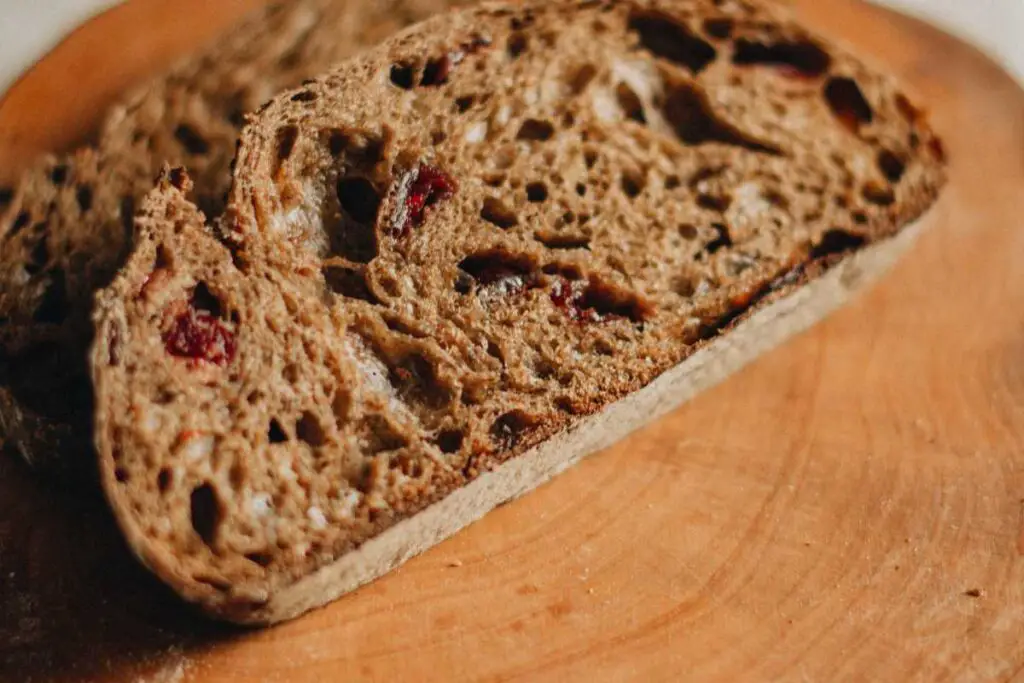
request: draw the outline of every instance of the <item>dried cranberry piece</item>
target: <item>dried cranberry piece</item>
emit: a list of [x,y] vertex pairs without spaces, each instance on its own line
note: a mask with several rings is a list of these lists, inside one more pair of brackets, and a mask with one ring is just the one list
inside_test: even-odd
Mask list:
[[565,278],[559,277],[555,282],[550,295],[551,301],[573,321],[583,323],[593,323],[600,322],[604,319],[594,308],[585,306],[586,288],[586,283],[579,281],[570,281]]
[[439,86],[447,83],[452,70],[466,57],[465,53],[461,51],[452,51],[436,59],[429,60],[426,65],[421,82],[422,87]]
[[208,362],[223,366],[230,362],[236,354],[237,346],[235,335],[217,318],[207,311],[201,311],[190,306],[178,314],[163,335],[163,339],[167,352],[173,356]]
[[412,228],[421,225],[427,209],[451,198],[459,187],[454,178],[434,166],[423,165],[407,174],[399,186],[405,189],[399,193],[399,204],[393,224],[393,231],[400,236],[406,236]]
[[574,321],[582,323],[594,323],[620,319],[626,319],[635,323],[642,323],[651,317],[655,312],[651,304],[635,294],[614,287],[595,279],[587,281],[570,281],[560,275],[555,281],[550,294],[552,302]]

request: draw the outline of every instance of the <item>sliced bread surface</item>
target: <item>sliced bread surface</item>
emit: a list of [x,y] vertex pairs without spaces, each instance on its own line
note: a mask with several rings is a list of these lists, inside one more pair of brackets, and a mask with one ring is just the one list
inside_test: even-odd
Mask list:
[[908,227],[933,203],[944,181],[940,142],[895,82],[803,28],[772,4],[702,0],[494,3],[430,20],[273,101],[252,118],[243,133],[226,210],[212,229],[188,195],[190,181],[182,170],[169,171],[138,219],[138,245],[124,270],[98,298],[91,365],[96,394],[95,432],[104,489],[132,549],[163,581],[216,617],[263,624],[295,616],[372,578],[708,385],[841,302],[855,284],[888,262],[914,233]]
[[10,441],[27,460],[52,473],[92,466],[91,406],[86,357],[91,337],[90,313],[95,289],[108,284],[131,250],[133,213],[166,163],[187,165],[195,181],[195,199],[206,211],[219,211],[230,183],[230,165],[244,117],[282,89],[291,87],[415,21],[460,3],[456,0],[299,0],[274,3],[253,14],[209,48],[129,95],[105,116],[96,145],[64,156],[46,155],[24,173],[15,188],[0,193],[0,442]]

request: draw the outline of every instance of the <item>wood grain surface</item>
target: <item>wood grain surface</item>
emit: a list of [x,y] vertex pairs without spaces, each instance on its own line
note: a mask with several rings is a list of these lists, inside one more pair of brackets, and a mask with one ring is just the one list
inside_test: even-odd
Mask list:
[[[139,682],[635,680],[644,681],[1024,681],[1024,91],[978,52],[929,27],[852,0],[801,0],[795,3],[809,22],[879,58],[929,99],[952,160],[952,182],[921,240],[886,279],[846,309],[715,389],[525,498],[507,506],[382,580],[298,621],[252,633],[210,624],[188,613],[128,558],[97,495],[35,480],[17,460],[0,457],[0,681]],[[33,152],[67,145],[93,122],[104,98],[77,94],[73,64],[109,65],[109,83],[94,73],[105,97],[176,55],[189,40],[139,41],[140,26],[167,5],[163,0],[135,0],[81,30],[24,79],[0,105],[0,168],[10,174]],[[174,5],[204,33],[251,3],[178,0]],[[125,49],[137,63],[124,69]]]

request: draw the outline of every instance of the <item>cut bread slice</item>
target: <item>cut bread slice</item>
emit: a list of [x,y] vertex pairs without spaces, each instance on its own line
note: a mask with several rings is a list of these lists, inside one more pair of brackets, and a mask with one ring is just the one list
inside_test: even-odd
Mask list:
[[185,61],[164,76],[130,94],[106,115],[95,146],[63,157],[47,156],[25,172],[14,190],[0,192],[0,361],[0,442],[10,440],[28,460],[52,472],[92,463],[90,390],[86,360],[91,334],[90,315],[94,290],[109,283],[131,248],[132,215],[166,162],[187,165],[196,181],[195,200],[207,211],[219,211],[230,183],[230,165],[244,116],[284,88],[293,86],[409,24],[460,2],[456,0],[297,0],[272,4],[247,19],[203,53]]
[[218,618],[267,624],[295,616],[369,580],[690,396],[839,304],[854,287],[888,263],[913,235],[910,225],[932,204],[943,182],[942,146],[895,83],[803,29],[771,4],[701,0],[608,0],[487,5],[425,22],[261,109],[243,132],[226,211],[213,231],[187,195],[189,180],[182,169],[169,172],[138,218],[139,243],[122,274],[97,299],[92,370],[96,394],[95,432],[105,493],[136,555],[181,594]]

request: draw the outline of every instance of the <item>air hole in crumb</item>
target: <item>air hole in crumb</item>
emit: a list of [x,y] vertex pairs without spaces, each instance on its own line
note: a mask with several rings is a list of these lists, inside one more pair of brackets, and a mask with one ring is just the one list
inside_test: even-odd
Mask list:
[[39,239],[33,248],[28,259],[24,265],[24,269],[28,274],[33,275],[37,274],[43,270],[50,263],[50,256],[45,232]]
[[576,414],[578,410],[573,399],[567,396],[560,396],[555,399],[554,406],[560,411],[572,415]]
[[597,70],[595,66],[588,63],[574,69],[567,79],[567,82],[571,91],[574,95],[578,94],[584,91],[597,75]]
[[681,178],[677,175],[671,175],[666,178],[664,182],[664,186],[666,190],[672,190],[677,188],[681,186]]
[[231,487],[235,492],[242,490],[247,478],[247,469],[243,462],[237,459],[231,466],[229,470],[228,476]]
[[161,494],[165,494],[168,490],[172,482],[172,471],[168,468],[165,467],[160,470],[157,477],[157,486],[158,490]]
[[206,155],[209,151],[209,143],[196,129],[189,125],[182,123],[175,129],[174,136],[189,154],[194,155]]
[[726,18],[707,19],[703,25],[705,32],[710,36],[717,39],[724,40],[730,38],[732,34],[734,26],[734,22],[730,19]]
[[687,223],[685,224],[681,224],[678,228],[680,236],[686,240],[693,240],[697,238],[699,233],[696,226]]
[[516,213],[498,198],[494,197],[485,198],[481,212],[481,217],[488,222],[502,229],[508,229],[517,225],[518,221]]
[[295,431],[297,438],[314,448],[322,446],[325,444],[327,438],[324,430],[317,417],[313,413],[306,411],[296,423]]
[[507,450],[514,448],[519,443],[529,430],[536,426],[536,421],[532,416],[521,410],[516,409],[508,412],[496,419],[492,426],[490,431],[492,439],[498,447]]
[[418,353],[410,353],[398,363],[392,366],[390,379],[404,397],[437,410],[447,405],[451,400],[451,394],[447,387],[443,386],[437,376],[434,364],[426,357]]
[[63,323],[69,315],[71,310],[67,292],[64,270],[54,269],[50,274],[51,281],[38,307],[33,314],[33,320],[38,323],[45,323],[57,325]]
[[381,200],[380,196],[369,179],[358,177],[349,177],[338,180],[337,193],[342,209],[355,220],[360,223],[370,225],[376,222]]
[[752,138],[718,118],[713,111],[705,93],[693,85],[679,82],[671,89],[664,106],[664,114],[679,139],[686,144],[691,145],[713,142],[744,148],[752,151],[776,155],[780,154],[778,149]]
[[436,146],[441,144],[447,140],[447,133],[441,130],[436,130],[431,133],[431,143]]
[[459,51],[444,54],[440,57],[429,59],[426,64],[420,82],[420,87],[438,87],[447,83],[453,70],[465,57],[465,53]]
[[31,214],[27,211],[21,211],[15,219],[8,236],[13,236],[19,232],[31,222]]
[[620,83],[616,88],[616,97],[620,107],[627,118],[641,124],[647,124],[647,119],[643,104],[639,96],[625,83]]
[[484,183],[491,187],[500,187],[504,185],[507,177],[501,173],[488,173],[483,176]]
[[732,197],[727,194],[711,194],[703,193],[698,195],[697,202],[699,206],[707,210],[722,213],[726,212],[732,204]]
[[273,418],[270,422],[268,433],[268,439],[269,443],[274,444],[283,443],[288,441],[288,437],[277,418]]
[[586,235],[558,233],[550,233],[542,232],[535,235],[536,239],[545,245],[548,249],[559,250],[590,249],[590,240]]
[[884,149],[879,151],[877,159],[878,166],[890,183],[897,183],[902,179],[906,168],[905,163],[901,157],[890,150]]
[[826,232],[818,244],[811,250],[811,258],[815,260],[839,254],[843,254],[861,247],[866,241],[864,237],[841,229],[833,229]]
[[526,185],[527,200],[533,203],[538,203],[546,201],[548,197],[548,190],[545,184],[541,182],[533,182]]
[[211,291],[205,282],[199,282],[194,289],[191,298],[191,304],[194,309],[198,311],[204,311],[216,318],[222,317],[223,312],[223,308],[221,303],[217,296]]
[[655,55],[681,65],[695,74],[699,74],[716,58],[717,52],[711,44],[692,33],[686,26],[667,15],[658,12],[634,13],[629,20],[629,28],[639,33],[641,45]]
[[527,119],[522,125],[517,135],[517,139],[521,140],[542,141],[549,140],[554,134],[555,130],[553,125],[549,122],[536,119]]
[[460,450],[464,441],[465,435],[461,430],[445,430],[440,433],[436,440],[437,447],[444,453],[449,454],[454,454]]
[[360,269],[344,266],[331,265],[324,268],[323,273],[327,286],[334,293],[349,298],[356,299],[372,303],[379,303],[376,297],[372,293],[366,280],[365,272]]
[[121,467],[117,467],[114,472],[116,481],[120,483],[124,483],[128,482],[130,478],[129,474],[127,470]]
[[390,79],[393,84],[400,88],[407,90],[411,90],[414,86],[414,66],[407,64],[393,64],[390,70]]
[[808,41],[767,44],[746,40],[739,40],[736,44],[733,60],[734,64],[742,66],[754,66],[759,65],[777,68],[787,76],[801,78],[816,78],[826,73],[831,65],[831,56],[814,43]]
[[575,190],[578,195],[582,197],[587,194],[587,188],[585,184],[581,183],[577,183]]
[[87,185],[81,185],[77,188],[76,195],[76,200],[82,213],[88,212],[91,208],[93,203],[93,190]]
[[524,34],[518,33],[513,33],[509,38],[507,44],[507,51],[510,57],[515,59],[522,55],[526,50],[528,46],[528,42]]
[[836,77],[829,80],[825,88],[825,97],[833,113],[844,126],[853,133],[858,133],[862,125],[870,124],[873,120],[874,114],[871,107],[857,83],[852,79],[844,77]]
[[223,506],[212,484],[206,483],[194,489],[190,496],[190,503],[191,523],[194,530],[207,545],[211,546],[215,543],[223,517]]
[[631,199],[639,196],[642,192],[646,184],[646,179],[641,173],[634,171],[625,171],[621,177],[620,182],[620,186],[625,195]]
[[283,162],[291,156],[298,137],[299,131],[297,126],[289,125],[281,128],[277,130],[277,152],[278,160]]
[[862,196],[870,203],[880,206],[891,206],[895,201],[895,195],[892,189],[876,181],[872,180],[865,183],[862,189]]
[[51,170],[50,177],[54,185],[61,186],[66,182],[68,175],[68,166],[65,164],[58,164]]
[[272,555],[268,552],[254,552],[245,554],[245,558],[251,562],[265,568],[269,567],[272,563],[273,559]]
[[551,289],[550,296],[552,303],[572,320],[579,323],[596,323],[619,318],[627,319],[634,323],[642,323],[654,313],[653,308],[637,294],[595,278],[585,281],[570,281],[563,278],[557,278]]
[[918,122],[921,113],[919,109],[911,103],[909,99],[904,94],[897,94],[895,100],[895,104],[898,111],[908,123],[915,124]]
[[733,243],[731,236],[726,225],[718,223],[711,224],[711,228],[716,232],[716,237],[704,247],[708,253],[713,254],[724,247],[731,247]]
[[460,97],[455,100],[456,109],[461,113],[465,113],[472,107],[475,102],[474,96],[463,96],[465,97]]
[[529,287],[533,281],[533,273],[536,266],[529,256],[516,254],[500,249],[478,252],[462,260],[459,264],[459,270],[469,275],[479,286],[487,288],[487,294],[501,294],[507,296],[520,293]]
[[286,382],[293,385],[299,382],[300,374],[299,367],[294,364],[288,364],[282,371],[282,376]]
[[291,101],[296,102],[311,102],[317,100],[317,94],[308,90],[304,90],[297,93],[291,97]]
[[573,264],[565,263],[555,262],[544,265],[542,269],[543,273],[549,275],[556,275],[572,281],[576,281],[582,279],[582,272],[579,267]]

